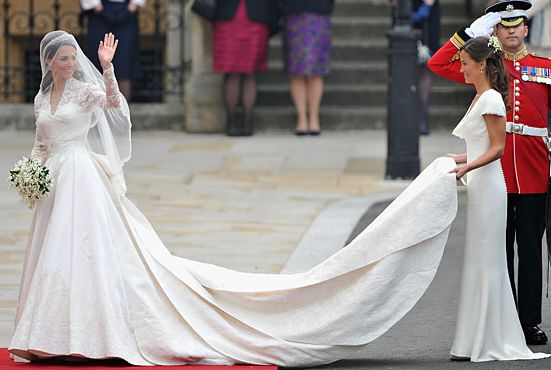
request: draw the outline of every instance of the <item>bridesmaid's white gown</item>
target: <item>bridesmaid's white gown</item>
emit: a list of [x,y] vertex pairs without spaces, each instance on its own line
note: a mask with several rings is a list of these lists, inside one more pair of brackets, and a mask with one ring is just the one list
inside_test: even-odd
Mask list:
[[[456,332],[451,354],[460,357],[467,357],[474,361],[533,359],[549,357],[541,353],[532,353],[526,344],[516,309],[507,270],[505,241],[506,233],[507,197],[505,182],[500,161],[497,160],[467,174],[467,206],[464,260]],[[506,111],[501,95],[495,90],[491,89],[482,93],[454,130],[453,134],[466,140],[468,162],[475,160],[489,148],[489,137],[483,115],[490,114],[505,117]]]

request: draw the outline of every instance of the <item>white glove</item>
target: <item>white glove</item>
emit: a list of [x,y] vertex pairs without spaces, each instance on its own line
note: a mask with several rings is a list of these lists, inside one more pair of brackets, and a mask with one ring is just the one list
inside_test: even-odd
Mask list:
[[489,37],[488,36],[492,35],[495,26],[501,21],[501,17],[499,13],[494,12],[490,12],[475,20],[465,31],[471,38],[483,36]]

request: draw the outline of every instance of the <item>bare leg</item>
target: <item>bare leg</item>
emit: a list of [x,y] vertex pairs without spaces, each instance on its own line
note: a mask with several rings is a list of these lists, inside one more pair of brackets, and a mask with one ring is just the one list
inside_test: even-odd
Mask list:
[[297,114],[297,119],[296,132],[299,133],[306,132],[308,129],[307,104],[307,89],[306,78],[301,76],[292,76],[290,80],[290,89],[291,95]]
[[127,101],[130,101],[131,95],[131,80],[119,80],[118,82],[120,91],[123,95]]
[[309,122],[309,128],[311,132],[320,132],[319,110],[323,93],[323,78],[320,76],[308,76],[307,79],[307,98],[308,102]]

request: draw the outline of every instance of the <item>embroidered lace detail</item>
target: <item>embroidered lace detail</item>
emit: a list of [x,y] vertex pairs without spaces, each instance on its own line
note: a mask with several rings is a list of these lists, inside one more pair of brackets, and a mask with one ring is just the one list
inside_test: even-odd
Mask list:
[[115,77],[114,71],[114,67],[112,65],[109,69],[105,70],[103,74],[105,82],[106,88],[106,100],[104,108],[105,109],[117,108],[120,107],[120,97],[121,93],[120,93],[117,81]]
[[[33,147],[31,151],[31,159],[38,159],[43,165],[48,154],[48,146],[46,142],[40,129],[37,125],[35,136],[35,142]],[[40,105],[43,100],[39,98],[39,94],[35,99],[34,109],[35,115],[35,119],[38,120],[38,114],[41,109]]]
[[[68,95],[78,97],[79,101],[78,100],[79,105],[87,110],[97,107],[104,109],[118,108],[120,105],[120,94],[117,81],[116,80],[113,66],[103,73],[106,90],[104,91],[96,85],[77,82],[78,86],[77,91],[68,91]],[[76,92],[78,94],[72,94]]]
[[31,158],[37,158],[44,164],[47,159],[53,155],[74,147],[85,147],[86,139],[90,127],[95,125],[96,121],[94,117],[103,109],[112,109],[120,107],[121,98],[113,67],[104,72],[104,77],[106,88],[105,92],[100,86],[80,81],[74,78],[67,81],[62,95],[55,111],[51,107],[51,96],[50,92],[43,93],[39,92],[35,99],[36,132],[35,143],[31,153]]

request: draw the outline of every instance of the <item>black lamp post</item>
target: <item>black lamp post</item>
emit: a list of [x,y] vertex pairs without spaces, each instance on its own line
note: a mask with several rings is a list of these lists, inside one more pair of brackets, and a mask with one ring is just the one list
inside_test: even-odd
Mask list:
[[419,149],[419,131],[420,103],[417,88],[418,82],[417,43],[420,38],[420,31],[411,28],[411,0],[398,0],[393,29],[388,33],[389,43],[389,75],[387,117],[387,140],[388,144],[386,164],[385,179],[411,179],[417,176],[420,170]]

